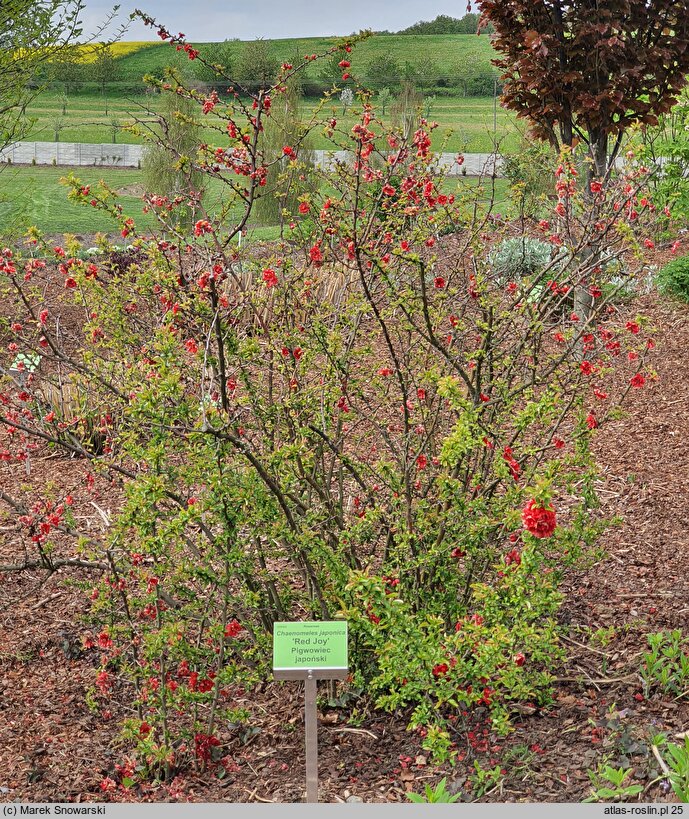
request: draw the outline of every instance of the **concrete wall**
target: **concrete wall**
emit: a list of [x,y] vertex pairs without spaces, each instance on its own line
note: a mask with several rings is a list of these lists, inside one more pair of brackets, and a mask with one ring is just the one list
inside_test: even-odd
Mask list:
[[[25,164],[71,166],[104,166],[136,168],[140,166],[146,146],[134,144],[96,144],[57,142],[19,142],[0,151],[0,163],[9,161],[13,164]],[[456,165],[457,154],[445,153],[438,156],[440,167],[444,168],[449,176],[492,174],[494,170],[499,177],[500,158],[490,154],[465,154],[463,166]],[[337,162],[345,162],[351,160],[351,153],[344,151],[331,152],[320,150],[314,151],[316,164],[320,167],[331,167]]]
[[8,158],[14,164],[26,164],[72,166],[96,166],[101,165],[119,167],[139,167],[145,146],[130,144],[96,144],[57,142],[18,142],[0,151],[0,161],[7,162]]

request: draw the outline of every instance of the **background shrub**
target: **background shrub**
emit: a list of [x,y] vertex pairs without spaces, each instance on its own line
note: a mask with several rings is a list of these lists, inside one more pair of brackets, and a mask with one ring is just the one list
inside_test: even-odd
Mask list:
[[689,255],[673,260],[660,270],[657,277],[657,284],[660,291],[664,293],[673,295],[685,301],[689,302]]
[[490,262],[496,275],[501,279],[514,279],[541,272],[550,264],[552,256],[552,244],[525,236],[521,236],[504,240],[490,256]]

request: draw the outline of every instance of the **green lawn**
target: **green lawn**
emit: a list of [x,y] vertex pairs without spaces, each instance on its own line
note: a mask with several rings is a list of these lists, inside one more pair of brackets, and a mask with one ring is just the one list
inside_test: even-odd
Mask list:
[[[92,82],[68,94],[66,102],[60,88],[40,95],[27,111],[36,120],[27,138],[31,140],[100,143],[142,141],[125,130],[135,116],[146,119],[146,111],[155,111],[160,103],[160,95],[145,94],[142,79],[145,74],[162,75],[165,66],[173,65],[181,70],[189,82],[193,81],[195,64],[168,44],[158,41],[144,44],[117,59],[118,70],[117,81],[108,84],[105,98]],[[461,67],[490,74],[491,60],[495,55],[488,36],[462,35],[375,35],[356,45],[349,57],[353,74],[366,80],[371,60],[392,54],[402,70],[407,62],[414,65],[422,58],[432,60],[434,78],[454,76]],[[493,98],[442,96],[459,92],[456,88],[439,89],[426,91],[428,109],[426,113],[442,126],[435,133],[433,147],[438,151],[444,144],[448,151],[486,152],[491,150],[494,138],[503,139],[505,150],[518,150],[518,140],[514,126],[514,117],[498,107],[494,131]],[[296,62],[306,55],[322,54],[339,41],[336,37],[269,40],[269,47],[276,60]],[[323,61],[316,61],[306,68],[305,79],[322,81]],[[232,41],[229,45],[233,67],[238,65],[245,42]],[[352,115],[342,116],[342,108],[337,104],[332,108],[348,129],[355,123]],[[319,149],[332,148],[323,134],[316,133],[312,147]],[[304,116],[308,115],[318,99],[310,98],[304,101]],[[212,143],[218,137],[210,128],[202,137]],[[203,53],[204,43],[196,43],[196,47]]]
[[[0,222],[4,234],[16,234],[33,224],[46,233],[66,233],[85,234],[99,232],[117,232],[117,224],[107,215],[89,207],[73,204],[67,200],[67,188],[58,181],[70,171],[66,168],[4,166],[0,172]],[[121,192],[120,202],[127,214],[133,216],[140,227],[151,228],[156,224],[151,216],[142,214],[140,194],[142,173],[135,169],[127,170],[84,167],[74,170],[84,184],[95,184],[102,178],[110,187]],[[265,239],[277,238],[276,228],[254,226],[248,238]],[[497,179],[496,183],[497,209],[506,205],[508,190],[507,180]],[[447,180],[445,187],[447,192],[476,185],[476,179],[460,178],[456,180]],[[208,189],[207,198],[209,208],[219,201],[223,187],[216,182]]]
[[[137,143],[144,141],[123,129],[137,119],[151,119],[145,111],[155,111],[160,103],[160,96],[110,97],[107,103],[109,113],[105,114],[105,103],[100,94],[72,94],[67,99],[66,114],[62,114],[62,100],[59,94],[46,92],[37,98],[27,112],[35,121],[27,140],[54,141],[56,120],[60,121],[59,142],[109,143],[113,141],[113,119],[117,120],[118,128],[114,136],[117,141]],[[447,151],[488,152],[492,150],[494,135],[502,142],[503,150],[517,150],[519,143],[514,116],[496,105],[496,131],[493,131],[494,102],[492,98],[463,98],[437,97],[431,104],[427,114],[441,125],[434,134],[433,146],[437,151],[444,147]],[[333,113],[348,130],[356,122],[350,110],[345,116],[339,103],[328,107],[326,114]],[[313,132],[313,148],[328,149],[333,146],[321,132]],[[216,143],[219,134],[208,128],[202,137],[210,143]],[[316,102],[315,98],[304,101],[303,115],[307,116]],[[389,109],[384,120],[389,121]]]

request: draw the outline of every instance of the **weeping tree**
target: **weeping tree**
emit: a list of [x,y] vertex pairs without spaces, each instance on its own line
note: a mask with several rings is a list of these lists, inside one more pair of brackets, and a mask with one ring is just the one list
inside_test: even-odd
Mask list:
[[422,113],[423,97],[415,88],[413,84],[409,82],[404,82],[400,93],[392,105],[390,110],[393,124],[402,131],[405,140],[409,140],[417,126],[419,120]]
[[[196,194],[201,195],[203,188],[203,177],[193,164],[200,142],[200,128],[193,119],[197,108],[191,100],[181,95],[165,94],[162,99],[152,144],[147,147],[142,164],[144,184],[147,193],[172,199],[183,196],[188,203]],[[194,205],[187,205],[176,209],[180,228],[190,225],[194,217]]]
[[269,117],[264,120],[264,130],[259,141],[265,164],[268,168],[267,182],[256,202],[254,213],[261,224],[284,226],[285,220],[298,211],[299,197],[313,188],[315,183],[313,177],[314,155],[309,142],[304,135],[305,129],[300,120],[301,91],[298,84],[291,80],[284,91],[274,97]]
[[556,149],[584,142],[591,158],[589,176],[603,178],[618,154],[625,131],[635,123],[657,125],[658,117],[672,108],[689,72],[689,2],[683,0],[480,0],[482,23],[494,26],[493,45],[501,56],[493,62],[503,73],[503,105],[529,121],[534,135],[551,143]]

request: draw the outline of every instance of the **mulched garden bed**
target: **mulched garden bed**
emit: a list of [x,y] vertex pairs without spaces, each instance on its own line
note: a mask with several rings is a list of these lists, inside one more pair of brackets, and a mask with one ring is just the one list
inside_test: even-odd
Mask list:
[[[481,708],[457,721],[458,760],[455,767],[430,765],[417,734],[406,732],[406,715],[372,713],[359,702],[356,720],[349,721],[350,711],[322,705],[319,717],[321,801],[405,802],[405,793],[447,776],[449,789],[483,801],[579,801],[591,793],[588,772],[604,760],[616,767],[631,764],[634,781],[646,787],[642,801],[674,801],[663,782],[654,782],[661,770],[648,744],[649,737],[664,730],[671,738],[689,729],[689,696],[644,695],[638,671],[648,632],[685,627],[689,619],[689,576],[685,570],[689,543],[689,355],[689,307],[650,294],[620,307],[622,313],[648,315],[657,345],[652,363],[658,375],[628,397],[626,418],[607,424],[594,438],[593,448],[600,467],[599,492],[604,516],[622,520],[607,530],[600,543],[607,555],[592,567],[567,578],[561,615],[569,661],[560,671],[551,706],[540,711],[526,706],[514,718],[514,732],[504,739],[493,735]],[[93,572],[63,568],[51,576],[38,572],[0,574],[0,801],[83,801],[115,799],[145,801],[300,801],[304,795],[302,696],[298,683],[269,683],[237,700],[255,715],[250,729],[228,734],[226,751],[232,760],[220,779],[217,771],[187,772],[168,783],[138,789],[126,797],[101,792],[100,783],[126,755],[113,739],[121,713],[113,705],[112,716],[90,713],[84,695],[93,684],[99,652],[80,648],[89,601],[76,581],[93,582]],[[69,488],[84,481],[85,462],[38,451],[26,476],[23,466],[0,464],[0,490],[12,494],[19,484]],[[120,491],[99,480],[91,504],[76,505],[75,515],[98,532],[103,514],[116,511]],[[0,519],[0,564],[22,560],[11,514]],[[505,771],[502,783],[481,796],[470,783],[476,759],[484,770],[498,764]]]

